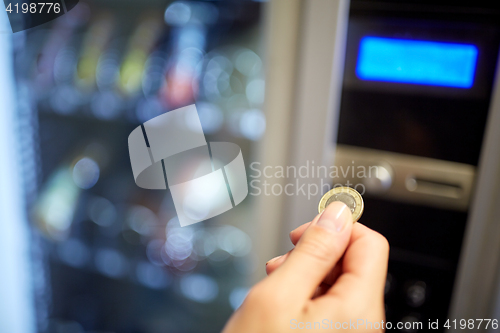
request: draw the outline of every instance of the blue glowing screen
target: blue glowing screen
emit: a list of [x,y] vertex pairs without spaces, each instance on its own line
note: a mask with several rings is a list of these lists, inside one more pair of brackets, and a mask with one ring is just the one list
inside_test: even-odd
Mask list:
[[365,37],[361,39],[356,72],[357,76],[363,80],[370,80],[442,86],[465,88],[469,88],[473,85],[478,51],[476,45],[397,39],[373,37]]

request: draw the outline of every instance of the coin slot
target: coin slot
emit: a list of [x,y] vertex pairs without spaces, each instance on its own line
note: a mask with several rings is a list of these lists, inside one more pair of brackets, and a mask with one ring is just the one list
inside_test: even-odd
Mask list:
[[436,196],[446,197],[456,199],[460,198],[463,194],[463,189],[461,185],[455,183],[449,182],[439,181],[428,179],[413,176],[407,178],[405,183],[407,191],[418,193],[426,194]]

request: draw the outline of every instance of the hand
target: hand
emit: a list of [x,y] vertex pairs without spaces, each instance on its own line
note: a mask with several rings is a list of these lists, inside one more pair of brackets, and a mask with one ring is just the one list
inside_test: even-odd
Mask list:
[[383,299],[387,269],[389,248],[387,240],[381,235],[359,223],[352,223],[351,211],[342,202],[334,202],[311,222],[304,224],[290,233],[290,237],[296,248],[284,255],[271,260],[265,265],[268,276],[252,288],[241,306],[232,316],[224,329],[224,333],[241,332],[275,333],[293,331],[300,329],[340,329],[347,330],[356,328],[356,332],[383,332],[382,322],[386,320]]

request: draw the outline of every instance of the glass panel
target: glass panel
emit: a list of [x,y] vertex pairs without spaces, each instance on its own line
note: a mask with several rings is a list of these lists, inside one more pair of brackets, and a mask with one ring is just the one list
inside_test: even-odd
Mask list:
[[[15,73],[20,101],[26,112],[19,117],[31,131],[20,131],[19,141],[33,152],[25,176],[34,188],[28,204],[38,257],[36,273],[38,325],[41,332],[73,332],[96,331],[133,332],[219,332],[232,312],[240,305],[248,290],[256,260],[252,242],[251,199],[240,189],[246,185],[242,167],[251,161],[256,143],[265,131],[265,118],[262,111],[264,91],[260,2],[244,1],[195,2],[191,1],[133,1],[81,1],[66,14],[47,23],[13,35],[15,50]],[[208,193],[230,192],[229,211],[182,228],[176,212],[173,183],[168,190],[142,188],[140,178],[135,179],[129,155],[129,136],[138,139],[139,168],[151,165],[150,157],[156,159],[152,165],[158,177],[141,181],[153,181],[158,188],[165,188],[169,170],[175,169],[181,180],[189,174],[200,190],[209,185]],[[198,116],[180,119],[189,131],[199,121],[206,142],[228,142],[240,148],[229,159],[226,147],[210,153],[211,166],[205,176],[178,164],[180,160],[191,166],[194,157],[183,153],[175,163],[160,155],[174,145],[184,147],[184,141],[167,142],[163,127],[158,131],[149,126],[166,113],[194,103]],[[203,192],[198,191],[200,201],[193,201],[196,213],[205,206]],[[215,178],[220,189],[211,188],[211,181]]]

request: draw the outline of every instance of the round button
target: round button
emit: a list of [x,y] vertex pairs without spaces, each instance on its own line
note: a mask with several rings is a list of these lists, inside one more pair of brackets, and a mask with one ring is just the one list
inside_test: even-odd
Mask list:
[[383,192],[387,190],[391,187],[392,183],[392,173],[389,166],[378,165],[374,168],[370,166],[368,173],[364,179],[363,182],[368,192],[377,193]]
[[420,315],[418,314],[413,313],[406,316],[401,319],[402,327],[401,326],[401,331],[409,333],[417,332],[419,330],[420,326],[421,323],[419,323]]
[[421,281],[417,281],[409,285],[409,286],[406,291],[407,301],[408,304],[413,307],[418,307],[420,306],[425,302],[426,298],[426,289],[427,287],[425,282]]

